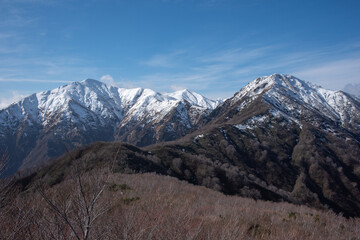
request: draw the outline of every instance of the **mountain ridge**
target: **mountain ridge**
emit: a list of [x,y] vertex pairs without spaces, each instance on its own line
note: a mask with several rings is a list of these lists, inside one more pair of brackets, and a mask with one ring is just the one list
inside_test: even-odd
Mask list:
[[[359,115],[360,109],[358,100],[345,93],[325,90],[317,86],[311,86],[303,81],[291,76],[275,74],[254,81],[224,102],[210,114],[202,119],[200,130],[187,135],[181,140],[146,148],[161,159],[164,165],[186,180],[227,193],[275,201],[288,201],[299,204],[305,204],[320,208],[330,208],[336,212],[341,212],[348,216],[360,216],[360,164],[359,160],[360,152]],[[309,96],[300,93],[294,94],[289,87],[278,89],[272,92],[271,84],[280,83],[280,87],[288,81],[303,87],[299,90],[309,90]],[[346,110],[348,115],[341,116]],[[252,90],[246,89],[252,84]],[[178,159],[174,163],[170,159]]]
[[[110,86],[93,79],[87,79],[81,82],[76,82],[51,90],[33,94],[12,105],[7,108],[0,110],[0,144],[2,152],[7,148],[8,153],[17,163],[15,168],[24,163],[27,169],[38,161],[45,161],[51,158],[57,157],[65,151],[65,145],[69,148],[81,146],[96,141],[125,141],[142,146],[161,141],[172,140],[184,135],[194,126],[201,115],[208,114],[219,102],[213,101],[198,94],[187,91],[161,94],[150,89],[135,88],[127,89]],[[146,124],[147,126],[146,133],[140,133]],[[167,124],[170,118],[172,124]]]
[[[232,108],[238,103],[237,107],[233,109],[229,116],[222,117],[219,121],[226,121],[256,100],[281,112],[282,115],[293,120],[308,114],[311,119],[318,121],[321,117],[321,121],[325,119],[332,122],[332,125],[338,125],[353,133],[359,134],[360,125],[359,118],[360,105],[358,99],[342,91],[338,91],[328,90],[297,78],[290,75],[278,74],[274,74],[269,76],[257,78],[244,87],[231,98],[221,104],[226,105],[225,109]],[[209,115],[210,118],[214,118],[214,115],[224,114],[224,111],[218,111],[218,113]],[[326,128],[326,126],[317,126]],[[206,124],[209,119],[205,120]]]

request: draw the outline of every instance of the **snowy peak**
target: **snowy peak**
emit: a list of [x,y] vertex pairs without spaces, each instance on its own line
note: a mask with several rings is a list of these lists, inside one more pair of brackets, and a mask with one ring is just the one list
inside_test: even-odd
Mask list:
[[296,119],[300,119],[304,116],[322,116],[323,119],[327,119],[332,121],[336,124],[346,128],[354,129],[359,132],[359,126],[356,119],[359,119],[360,109],[360,105],[357,100],[344,92],[328,90],[297,78],[290,75],[274,74],[269,76],[257,78],[238,92],[231,101],[231,105],[242,103],[237,107],[241,109],[248,105],[256,99],[261,97],[263,102],[270,104],[274,108],[280,111],[288,116]]
[[120,100],[113,88],[95,80],[88,79],[84,81],[72,83],[55,89],[50,91],[42,92],[37,94],[38,102],[38,108],[42,114],[40,116],[46,126],[47,121],[56,116],[61,116],[60,119],[69,119],[76,120],[83,122],[88,120],[88,116],[94,114],[98,115],[97,119],[104,124],[104,119],[114,119],[122,117],[122,110],[120,106]]
[[211,109],[214,109],[222,102],[218,100],[217,101],[211,100],[201,95],[194,92],[189,91],[188,89],[183,89],[185,90],[181,90],[171,93],[167,93],[166,95],[175,99],[182,101],[186,101],[193,105],[200,107]]
[[278,74],[271,74],[273,75],[258,78],[251,82],[242,89],[235,95],[235,100],[246,96],[250,97],[254,96],[259,95],[271,89],[278,91],[286,91],[294,93],[300,91],[304,92],[309,93],[309,90],[313,88],[310,84],[303,81],[295,77],[290,75]]
[[328,105],[333,108],[336,108],[338,104],[343,104],[343,99],[348,98],[347,95],[340,91],[336,91],[328,90],[297,78],[290,75],[274,74],[266,77],[257,78],[242,89],[234,96],[233,102],[244,97],[257,97],[262,95],[264,99],[270,103],[276,100],[281,96],[293,99],[317,108],[318,105]]
[[16,170],[20,167],[25,169],[40,160],[45,161],[50,158],[57,157],[63,153],[65,143],[72,148],[98,141],[115,141],[128,142],[140,146],[145,146],[158,142],[174,140],[183,136],[191,131],[202,117],[207,115],[218,105],[218,101],[213,101],[193,92],[187,90],[173,93],[159,93],[150,89],[137,88],[131,89],[119,88],[115,86],[111,86],[93,79],[87,79],[80,82],[75,82],[55,89],[34,94],[0,111],[0,151],[7,148],[12,150],[8,153],[13,156],[13,160],[17,165],[13,168]]
[[207,114],[217,106],[219,102],[208,99],[196,93],[185,90],[172,93],[166,93],[162,94],[152,90],[140,88],[128,89],[111,86],[93,79],[87,79],[80,82],[75,82],[55,89],[34,94],[5,109],[0,111],[0,122],[4,125],[9,126],[9,121],[14,127],[25,120],[41,125],[45,127],[53,126],[62,122],[69,122],[78,123],[84,125],[90,125],[96,128],[99,124],[102,126],[111,125],[115,128],[120,124],[123,126],[132,121],[142,121],[146,119],[146,122],[159,122],[174,109],[180,104],[187,102],[193,109],[189,116],[183,114],[187,119],[182,121],[195,123],[200,115]]
[[79,83],[89,86],[94,86],[105,85],[107,85],[97,80],[88,78],[89,79],[86,79],[80,82],[75,82],[72,84],[79,84]]

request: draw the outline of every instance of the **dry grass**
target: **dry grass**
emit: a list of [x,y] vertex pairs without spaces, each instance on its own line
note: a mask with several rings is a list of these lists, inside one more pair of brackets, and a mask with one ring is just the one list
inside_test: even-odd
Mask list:
[[[324,212],[316,210],[303,206],[296,206],[291,204],[260,201],[233,196],[226,196],[221,193],[202,187],[189,184],[171,177],[148,174],[109,174],[106,178],[107,186],[96,207],[107,210],[91,225],[89,239],[360,239],[360,219],[347,219],[330,211]],[[48,206],[40,194],[35,192],[17,196],[11,209],[10,208],[0,216],[0,239],[76,239],[67,225]],[[59,206],[63,206],[68,217],[76,223],[80,211],[72,201],[76,188],[72,179],[68,179],[46,190],[46,194]],[[93,176],[100,174],[98,170],[90,175],[84,175],[84,188],[91,192]],[[81,227],[76,225],[75,230],[81,233]]]
[[141,239],[148,239],[151,234],[158,239],[285,239],[360,239],[360,219],[346,219],[331,212],[322,212],[303,206],[297,206],[286,203],[276,203],[260,201],[232,196],[227,196],[203,187],[193,186],[170,177],[166,177],[149,174],[141,175],[124,175],[113,181],[119,181],[131,186],[134,190],[128,193],[128,198],[139,196],[140,200],[124,208],[125,216],[132,215],[132,222],[129,226],[133,233],[142,233]]

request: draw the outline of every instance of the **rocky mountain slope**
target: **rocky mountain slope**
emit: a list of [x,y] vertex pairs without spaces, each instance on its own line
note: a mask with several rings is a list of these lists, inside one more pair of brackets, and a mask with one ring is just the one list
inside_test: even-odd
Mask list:
[[300,80],[292,76],[276,74],[256,79],[221,105],[202,121],[203,128],[195,133],[187,136],[179,142],[151,149],[160,159],[178,175],[189,181],[216,189],[229,194],[238,194],[263,199],[279,201],[287,201],[324,208],[328,208],[350,215],[360,216],[360,103],[350,95],[342,92],[330,91]]
[[1,152],[7,151],[12,163],[10,172],[14,172],[20,167],[24,169],[33,167],[58,156],[65,152],[65,147],[69,148],[78,147],[97,141],[110,141],[114,140],[128,142],[139,146],[143,146],[162,141],[174,140],[188,133],[197,123],[201,117],[210,113],[219,103],[208,99],[198,94],[186,90],[165,94],[158,93],[149,89],[125,89],[107,85],[95,80],[88,79],[81,82],[77,82],[49,91],[34,94],[7,108],[0,110],[0,148]]
[[[175,141],[164,143],[159,143],[140,149],[133,146],[116,143],[97,143],[73,152],[73,158],[86,162],[88,169],[92,169],[99,165],[107,162],[112,164],[116,171],[125,172],[156,172],[173,176],[195,184],[202,185],[229,194],[235,194],[252,198],[276,201],[285,201],[320,208],[329,208],[336,212],[341,212],[347,216],[360,216],[360,104],[358,100],[347,93],[327,90],[287,75],[274,74],[270,76],[256,79],[204,117],[198,115],[191,133]],[[66,175],[69,158],[66,154],[45,173],[54,185]]]

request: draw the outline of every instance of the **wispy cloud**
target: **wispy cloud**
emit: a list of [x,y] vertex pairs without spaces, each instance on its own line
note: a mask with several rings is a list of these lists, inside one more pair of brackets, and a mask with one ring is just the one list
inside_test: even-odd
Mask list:
[[199,60],[203,62],[215,62],[224,63],[239,64],[250,60],[253,59],[261,57],[267,54],[268,52],[277,48],[277,46],[273,45],[275,46],[269,46],[254,48],[247,49],[245,48],[239,48],[229,49],[211,54],[204,56],[202,56]]
[[[235,91],[239,90],[242,86],[234,85],[234,78],[239,78],[239,70],[241,66],[249,64],[247,62],[263,57],[277,47],[275,46],[265,46],[267,47],[251,48],[253,49],[239,48],[228,49],[202,54],[197,54],[183,55],[179,54],[177,57],[177,61],[181,67],[175,65],[174,68],[179,71],[169,73],[165,72],[150,74],[140,77],[138,81],[149,85],[151,82],[153,88],[154,87],[160,88],[161,91],[178,90],[179,86],[198,91],[221,91],[229,93],[225,90],[232,87]],[[239,83],[240,79],[236,79],[237,83]],[[217,94],[218,96],[222,94]]]
[[177,50],[168,54],[157,54],[153,56],[149,59],[141,62],[141,64],[146,65],[152,67],[156,67],[171,68],[176,66],[176,58],[181,55],[185,53],[185,52],[181,50]]
[[154,56],[148,60],[143,62],[142,63],[149,66],[154,67],[171,67],[175,66],[171,62],[168,56],[164,55],[156,55]]
[[24,58],[20,57],[13,57],[0,59],[0,81],[15,82],[56,82],[65,82],[74,81],[89,77],[98,76],[98,68],[91,66],[91,62],[77,58],[68,56],[66,57],[61,56],[51,57],[40,56],[35,58],[33,57]]
[[346,84],[355,83],[360,83],[360,58],[347,58],[335,61],[331,61],[316,65],[311,67],[305,68],[294,73],[297,77],[304,79],[314,82],[326,88],[337,90],[343,89]]
[[43,83],[70,83],[73,81],[65,80],[44,80],[40,79],[24,78],[0,78],[0,82],[26,82]]
[[5,108],[14,103],[15,103],[28,96],[27,94],[24,94],[17,91],[12,91],[10,95],[10,96],[5,97],[1,97],[0,100],[0,109],[1,109]]
[[[278,72],[292,74],[300,78],[304,79],[331,89],[341,89],[348,83],[359,81],[358,76],[360,76],[360,60],[358,53],[360,47],[356,44],[344,44],[335,46],[318,49],[299,52],[295,51],[287,51],[279,45],[272,45],[256,47],[230,48],[210,53],[186,55],[187,56],[179,55],[177,59],[182,67],[175,66],[171,72],[164,71],[148,74],[140,77],[136,82],[140,84],[144,84],[150,87],[157,88],[163,91],[176,90],[180,88],[187,88],[198,91],[207,91],[213,96],[223,96],[232,92],[229,89],[233,92],[237,91],[247,83],[259,76],[267,75]],[[165,56],[163,59],[169,60]]]
[[104,75],[100,77],[100,81],[107,84],[107,85],[119,87],[119,85],[114,79],[111,75],[107,74],[105,75]]
[[185,89],[185,87],[178,85],[171,85],[170,88],[172,91],[177,91]]
[[23,9],[17,6],[13,6],[14,2],[6,1],[1,1],[0,4],[3,6],[0,10],[1,18],[0,27],[13,27],[11,28],[23,27],[35,22],[36,18],[31,17],[27,17]]

